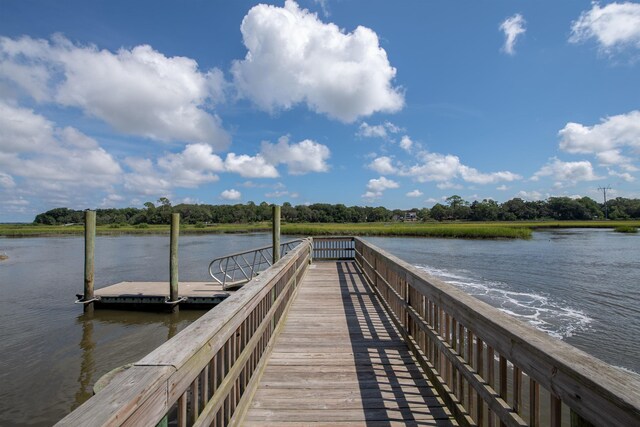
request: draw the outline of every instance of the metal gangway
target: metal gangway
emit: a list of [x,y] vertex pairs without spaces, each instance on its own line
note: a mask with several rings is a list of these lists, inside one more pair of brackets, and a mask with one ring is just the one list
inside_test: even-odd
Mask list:
[[[273,264],[273,246],[265,246],[216,258],[210,262],[208,269],[210,276],[225,290],[237,288],[248,282]],[[283,257],[304,240],[302,239],[295,239],[280,244],[280,253]]]

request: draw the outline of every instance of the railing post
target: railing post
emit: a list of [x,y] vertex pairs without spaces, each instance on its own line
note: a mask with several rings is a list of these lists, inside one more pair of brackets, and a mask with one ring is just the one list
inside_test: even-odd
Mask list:
[[272,252],[274,265],[280,258],[280,219],[281,207],[274,204],[272,207],[272,227],[273,247]]
[[180,213],[173,213],[171,220],[170,245],[170,302],[174,302],[178,301],[178,242],[180,218]]
[[[83,297],[84,301],[88,301],[94,299],[94,265],[95,245],[96,223],[96,210],[85,210],[85,248],[84,283],[84,293]],[[94,305],[92,301],[84,304],[84,313],[92,313],[94,309]]]

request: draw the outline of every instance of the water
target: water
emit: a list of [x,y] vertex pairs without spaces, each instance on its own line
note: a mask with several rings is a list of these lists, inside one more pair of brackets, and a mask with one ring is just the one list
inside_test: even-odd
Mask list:
[[612,365],[640,373],[640,342],[634,338],[640,335],[640,236],[613,232],[609,230],[574,229],[568,230],[535,232],[531,240],[468,240],[400,238],[368,238],[372,243],[437,277],[557,338],[561,339]]
[[[426,271],[507,312],[613,365],[640,373],[640,343],[634,338],[640,335],[640,236],[615,233],[609,230],[536,231],[532,240],[468,240],[401,238],[367,238],[373,243]],[[0,265],[0,425],[52,425],[91,395],[92,386],[101,375],[116,367],[136,361],[200,316],[202,312],[183,311],[176,315],[98,310],[92,318],[84,317],[80,306],[73,304],[75,294],[83,291],[83,239],[76,237],[47,238],[0,239],[0,252],[10,257]],[[168,277],[168,236],[120,236],[96,238],[96,288],[125,280],[166,281]],[[207,263],[217,256],[270,244],[270,235],[266,234],[233,235],[180,236],[180,279],[187,281],[207,280]]]
[[[105,373],[119,366],[136,361],[185,327],[205,312],[184,310],[177,314],[143,313],[99,310],[90,318],[83,315],[81,306],[74,304],[75,294],[83,292],[84,239],[77,237],[0,239],[0,253],[6,253],[10,259],[0,262],[0,410],[0,426],[28,426],[51,425],[91,396],[93,384]],[[169,281],[169,236],[121,236],[96,238],[96,288],[122,281]],[[180,236],[180,280],[197,281],[208,279],[207,264],[217,256],[270,244],[270,236],[265,234],[240,235]]]

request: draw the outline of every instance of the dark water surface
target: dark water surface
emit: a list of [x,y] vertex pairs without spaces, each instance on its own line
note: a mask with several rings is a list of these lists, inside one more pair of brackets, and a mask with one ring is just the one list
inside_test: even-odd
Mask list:
[[[613,365],[640,372],[640,343],[634,338],[640,335],[640,236],[615,233],[610,230],[563,230],[535,232],[530,241],[510,240],[489,241],[405,238],[367,238],[373,243],[428,272]],[[10,258],[0,263],[0,425],[51,425],[90,396],[93,384],[105,373],[116,367],[136,361],[199,317],[203,312],[183,311],[178,314],[132,313],[120,311],[98,311],[90,318],[83,316],[81,307],[73,304],[75,294],[83,291],[83,239],[76,237],[45,238],[0,239],[0,253],[6,253]],[[96,238],[96,288],[122,281],[168,281],[168,236],[119,236]],[[270,244],[270,235],[266,234],[233,235],[180,236],[180,279],[187,281],[208,280],[207,265],[212,258],[234,252]]]
[[[10,258],[0,263],[0,426],[50,426],[92,395],[92,385],[105,373],[119,366],[136,361],[201,316],[205,312],[184,310],[177,314],[144,313],[104,310],[97,310],[92,318],[84,316],[80,305],[74,304],[75,294],[83,292],[83,274],[84,240],[78,237],[50,237],[40,238],[0,239],[0,253],[6,253]],[[115,237],[96,237],[95,281],[98,288],[122,281],[169,281],[169,236],[119,236]],[[180,280],[191,281],[208,280],[207,264],[217,256],[270,244],[270,236],[266,234],[241,235],[180,236]]]

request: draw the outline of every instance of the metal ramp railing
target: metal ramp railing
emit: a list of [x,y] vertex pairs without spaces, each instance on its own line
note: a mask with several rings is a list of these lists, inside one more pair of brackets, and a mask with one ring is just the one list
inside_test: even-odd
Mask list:
[[[236,288],[246,283],[273,264],[273,246],[262,247],[228,255],[214,259],[209,265],[209,274],[217,283],[222,285],[223,289],[229,289]],[[282,258],[304,240],[302,238],[280,243],[280,253]]]

